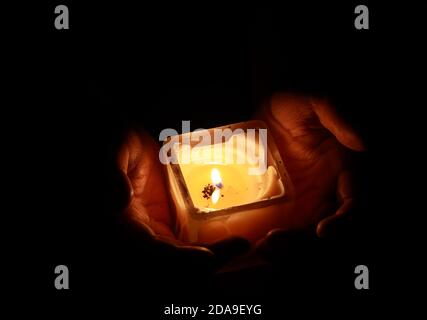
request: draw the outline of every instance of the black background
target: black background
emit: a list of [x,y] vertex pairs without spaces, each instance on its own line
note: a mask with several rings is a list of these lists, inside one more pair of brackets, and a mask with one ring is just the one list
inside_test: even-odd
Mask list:
[[[16,137],[17,142],[11,142],[11,160],[20,167],[12,185],[13,218],[17,217],[18,230],[13,233],[8,265],[12,271],[28,276],[22,285],[12,280],[18,298],[23,294],[34,301],[43,296],[42,308],[57,307],[78,312],[83,307],[102,313],[118,306],[122,312],[134,309],[142,319],[158,319],[163,304],[262,303],[267,316],[297,308],[302,313],[330,313],[338,305],[361,309],[377,304],[377,299],[390,290],[388,256],[397,257],[388,222],[394,214],[388,208],[391,176],[384,170],[384,154],[395,157],[387,143],[392,138],[395,144],[407,143],[396,132],[393,120],[401,115],[391,102],[404,77],[396,74],[407,69],[417,72],[422,66],[411,59],[422,55],[416,46],[422,43],[422,18],[412,6],[381,6],[366,1],[370,11],[370,30],[355,30],[354,23],[356,1],[343,4],[291,4],[284,1],[278,5],[236,5],[212,3],[106,4],[80,4],[64,2],[26,8],[32,25],[11,24],[19,36],[11,36],[13,45],[19,53],[8,63],[18,68],[9,79],[9,83],[17,85],[11,109],[14,121],[5,127],[5,136]],[[329,96],[342,114],[358,128],[368,145],[369,151],[361,157],[364,168],[364,200],[356,236],[339,243],[303,244],[289,260],[280,261],[267,270],[254,270],[213,277],[193,276],[192,271],[177,269],[161,256],[152,255],[124,240],[111,203],[115,182],[111,174],[116,150],[126,130],[131,127],[145,127],[155,138],[161,129],[168,127],[180,130],[181,120],[191,120],[192,128],[207,128],[249,119],[260,103],[272,93],[281,90]],[[371,289],[367,292],[354,290],[354,267],[359,264],[369,265],[371,274]],[[70,269],[70,291],[57,291],[54,287],[54,266],[65,263]],[[70,11],[70,30],[56,30],[54,9],[57,4],[67,4]]]

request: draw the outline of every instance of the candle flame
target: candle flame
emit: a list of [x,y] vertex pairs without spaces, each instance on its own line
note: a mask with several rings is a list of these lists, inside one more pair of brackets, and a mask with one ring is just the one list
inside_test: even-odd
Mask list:
[[215,189],[212,195],[211,200],[212,198],[212,203],[215,204],[217,203],[220,197],[221,193],[220,188],[222,188],[222,181],[219,170],[215,168],[211,170],[211,179],[212,183],[215,187]]
[[215,204],[217,203],[220,197],[220,189],[215,189],[213,193],[212,194],[212,203]]
[[222,181],[219,170],[215,168],[211,170],[211,176],[212,184],[216,186],[221,185],[222,185]]

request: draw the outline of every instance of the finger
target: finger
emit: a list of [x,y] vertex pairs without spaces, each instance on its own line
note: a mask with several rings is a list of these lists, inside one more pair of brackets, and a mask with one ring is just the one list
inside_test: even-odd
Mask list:
[[340,143],[349,148],[355,151],[365,151],[366,148],[362,140],[351,125],[350,125],[341,117],[339,115],[336,110],[328,101],[324,100],[316,99],[312,98],[310,101],[312,105],[314,111],[317,115],[322,125],[330,131],[336,138]]
[[138,254],[142,253],[148,257],[145,262],[149,264],[155,263],[156,268],[164,268],[164,272],[177,272],[182,275],[185,271],[193,274],[203,274],[212,273],[217,267],[216,257],[212,251],[205,247],[193,245],[185,245],[177,240],[171,235],[167,236],[159,234],[158,230],[154,230],[146,224],[140,221],[136,222],[128,219],[124,221],[129,228],[124,232],[124,238],[128,240],[127,243],[128,246],[137,250]]
[[133,197],[130,205],[131,207],[130,214],[138,215],[137,219],[142,221],[154,228],[157,228],[153,224],[158,224],[159,229],[170,225],[170,209],[168,203],[167,190],[162,166],[158,160],[159,148],[157,143],[151,138],[147,132],[135,133],[137,132],[131,132],[128,137],[118,157],[119,167],[125,172],[129,179],[133,193]]
[[123,234],[124,238],[130,239],[136,243],[145,243],[152,242],[156,240],[156,234],[152,228],[146,224],[140,221],[136,221],[134,218],[129,219],[127,215],[122,215],[119,221],[120,225],[123,230],[122,234]]
[[267,234],[264,238],[257,242],[256,247],[257,250],[267,247],[274,250],[277,249],[284,249],[291,248],[294,244],[299,242],[303,240],[309,236],[309,232],[306,230],[289,230],[291,231],[280,229],[274,229]]
[[249,251],[251,247],[250,242],[245,239],[238,237],[231,237],[205,246],[208,248],[215,254],[216,261],[218,265],[223,265],[237,257]]
[[176,251],[180,254],[184,256],[194,256],[195,258],[199,257],[205,257],[214,258],[214,253],[209,249],[207,247],[195,245],[187,245],[183,244],[176,240],[172,238],[160,236],[155,236],[154,238],[156,242],[155,244],[160,250],[169,251],[171,252]]
[[[319,146],[330,145],[325,143],[326,141],[336,143],[335,139],[331,139],[334,133],[330,131],[331,125],[331,121],[321,121],[317,113],[310,97],[301,96],[283,93],[272,95],[269,105],[265,104],[257,116],[268,124],[277,145],[284,158],[302,160],[312,160],[319,156],[319,152],[323,154]],[[324,118],[329,120],[328,113],[325,113],[321,107],[316,107],[319,114]],[[336,120],[343,122],[337,115]],[[330,127],[325,127],[324,123]]]
[[355,206],[355,197],[356,199],[355,188],[354,175],[349,171],[344,171],[339,175],[337,187],[338,197],[341,204],[337,211],[333,215],[329,216],[322,220],[318,223],[316,232],[319,237],[335,237],[344,232],[347,228],[352,218],[352,213]]
[[164,269],[164,272],[182,274],[185,272],[189,272],[193,274],[204,274],[213,272],[216,266],[215,257],[213,253],[208,249],[204,247],[198,246],[183,245],[176,240],[171,238],[156,234],[146,224],[134,223],[128,220],[124,220],[124,224],[128,227],[123,235],[128,248],[133,248],[137,254],[145,254],[144,262],[148,265],[154,265],[158,269]]
[[191,251],[189,252],[191,255],[192,250],[196,250],[200,255],[208,253],[214,257],[215,261],[215,266],[219,267],[223,265],[237,257],[249,251],[251,247],[249,241],[239,237],[230,237],[226,239],[210,244],[187,245],[171,237],[157,236],[156,238],[160,241],[164,243],[170,244],[183,251]]
[[354,206],[353,201],[347,200],[339,207],[340,214],[335,214],[324,219],[318,223],[316,231],[317,235],[322,238],[338,238],[344,235],[349,231],[351,224],[352,217],[351,213]]
[[145,196],[146,200],[153,197],[149,197],[143,192],[150,187],[156,185],[163,186],[164,182],[163,175],[161,174],[163,170],[158,158],[159,150],[159,146],[147,132],[143,131],[139,133],[133,132],[129,134],[122,149],[119,153],[118,160],[120,169],[127,174],[132,184],[134,190],[135,196]]
[[156,237],[154,248],[158,254],[170,261],[169,269],[171,267],[176,269],[181,269],[187,272],[191,270],[191,273],[201,273],[199,274],[213,272],[217,265],[214,253],[206,247],[191,245],[181,245],[170,239]]
[[[144,206],[139,198],[133,197],[129,206],[125,212],[126,217],[130,220],[144,228],[149,227],[152,232],[157,235],[169,238],[176,238],[172,230],[170,225],[161,221],[156,220],[156,211],[152,209],[154,207],[152,206],[148,208]],[[161,204],[156,204],[157,209]],[[162,206],[167,207],[167,203]],[[169,210],[166,207],[165,210]]]
[[276,229],[271,231],[261,240],[257,242],[255,249],[258,254],[269,260],[274,260],[282,257],[293,256],[302,252],[307,252],[314,239],[314,232],[311,230],[304,230],[286,231],[282,229]]

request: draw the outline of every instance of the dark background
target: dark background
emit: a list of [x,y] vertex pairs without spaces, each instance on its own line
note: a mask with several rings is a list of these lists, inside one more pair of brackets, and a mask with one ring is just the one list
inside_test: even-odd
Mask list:
[[[24,292],[32,299],[39,296],[67,310],[92,306],[97,312],[118,306],[139,311],[141,318],[154,319],[160,314],[160,305],[210,303],[262,303],[268,315],[301,305],[300,312],[308,312],[319,303],[325,313],[335,309],[333,301],[365,308],[377,303],[376,299],[389,290],[386,284],[389,272],[385,256],[395,253],[388,223],[393,213],[383,204],[389,202],[390,174],[384,173],[383,151],[391,153],[383,137],[394,116],[401,116],[391,103],[399,78],[397,72],[410,67],[411,59],[405,58],[407,67],[402,67],[400,56],[402,51],[414,57],[422,54],[408,44],[420,44],[421,18],[413,7],[379,6],[366,1],[370,11],[370,30],[355,30],[354,25],[354,7],[360,3],[350,1],[345,4],[323,4],[237,5],[209,3],[112,4],[80,4],[64,2],[38,6],[27,12],[35,23],[12,42],[20,48],[16,65],[23,70],[8,80],[19,88],[14,95],[14,131],[5,129],[19,141],[10,150],[24,152],[16,161],[24,174],[10,189],[19,190],[13,211],[19,215],[19,232],[14,233],[11,266],[14,271],[31,270],[31,283]],[[370,149],[362,158],[364,189],[363,202],[355,234],[341,242],[326,243],[298,242],[296,251],[267,268],[209,277],[176,268],[166,259],[123,240],[123,231],[117,226],[113,203],[115,182],[112,173],[115,153],[126,130],[132,127],[144,127],[156,137],[161,129],[168,127],[180,130],[181,120],[191,120],[192,128],[207,128],[249,119],[258,106],[273,92],[281,90],[327,96],[333,101],[342,114],[358,128]],[[370,268],[371,288],[368,292],[354,290],[354,266],[365,263]],[[54,266],[65,263],[70,269],[70,291],[54,290]],[[57,4],[67,4],[70,11],[70,30],[56,30],[54,9]]]

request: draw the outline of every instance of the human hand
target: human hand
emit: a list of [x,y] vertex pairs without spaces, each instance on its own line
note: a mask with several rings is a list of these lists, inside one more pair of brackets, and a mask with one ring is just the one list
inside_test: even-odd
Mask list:
[[275,242],[280,238],[290,238],[283,234],[289,231],[301,230],[315,225],[317,236],[324,237],[329,235],[351,217],[351,212],[356,203],[356,193],[354,187],[354,173],[351,166],[351,151],[364,151],[365,147],[359,137],[349,124],[344,121],[328,101],[306,97],[287,94],[277,94],[272,97],[269,104],[260,110],[256,117],[267,123],[275,140],[295,189],[295,207],[290,224],[286,230],[275,230],[259,244],[265,246],[266,242]]
[[238,238],[229,238],[206,246],[199,244],[185,244],[176,238],[173,229],[174,223],[169,204],[169,200],[163,168],[159,160],[159,145],[145,132],[138,133],[132,132],[127,137],[118,155],[118,165],[123,182],[123,187],[126,200],[124,206],[124,220],[138,236],[138,240],[147,243],[163,254],[175,257],[181,263],[187,261],[191,264],[203,264],[208,268],[218,267],[233,257],[242,253],[249,249],[249,244],[245,240]]
[[[354,130],[339,117],[331,105],[325,101],[282,94],[273,97],[270,105],[260,110],[257,118],[264,120],[269,126],[295,187],[295,210],[287,230],[299,230],[316,224],[318,236],[324,236],[350,216],[350,212],[355,203],[351,169],[348,165],[350,150],[362,151],[364,146]],[[119,167],[125,181],[128,196],[126,218],[147,241],[178,256],[185,255],[200,257],[229,257],[248,249],[248,244],[240,239],[228,239],[209,247],[181,243],[174,235],[171,211],[162,167],[158,160],[158,144],[147,134],[132,133],[128,137],[119,155]],[[274,230],[262,243],[270,242],[274,239],[283,238],[284,230]],[[340,204],[337,209],[337,199]],[[284,238],[289,238],[288,233]]]

